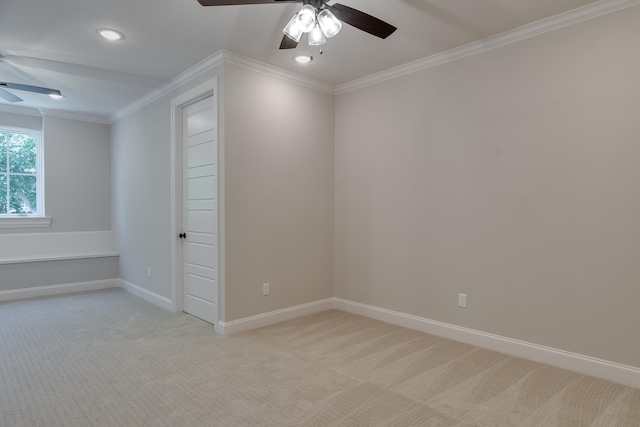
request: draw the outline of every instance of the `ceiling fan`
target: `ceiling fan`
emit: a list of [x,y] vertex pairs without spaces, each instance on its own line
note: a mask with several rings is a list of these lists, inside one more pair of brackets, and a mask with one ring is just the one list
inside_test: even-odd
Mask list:
[[36,93],[45,94],[55,99],[61,98],[63,97],[60,91],[55,89],[46,88],[37,86],[13,83],[4,82],[0,82],[0,97],[6,101],[11,102],[19,102],[23,101],[21,98],[4,89],[10,89],[22,91],[26,91]]
[[340,30],[343,22],[377,37],[384,39],[393,33],[397,28],[379,19],[360,11],[338,3],[331,5],[327,4],[329,0],[197,0],[203,6],[214,6],[283,3],[303,3],[302,7],[294,16],[283,30],[285,34],[280,45],[280,49],[292,49],[296,47],[304,33],[308,33],[309,45],[323,45],[327,39],[335,36]]

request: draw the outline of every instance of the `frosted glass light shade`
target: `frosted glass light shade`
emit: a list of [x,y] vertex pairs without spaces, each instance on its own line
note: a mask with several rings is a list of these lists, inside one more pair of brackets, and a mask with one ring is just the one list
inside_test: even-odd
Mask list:
[[326,42],[326,38],[319,25],[316,22],[316,24],[309,34],[308,39],[308,44],[311,46],[318,45],[322,45]]
[[329,10],[324,9],[317,15],[317,20],[320,27],[326,38],[331,38],[338,34],[342,27],[342,22],[335,17]]
[[297,15],[298,22],[301,27],[303,32],[308,32],[313,29],[316,22],[316,12],[314,7],[306,3],[300,10]]
[[304,64],[311,62],[313,59],[313,57],[309,55],[303,55],[298,55],[293,58],[297,63]]
[[112,41],[118,41],[123,39],[124,35],[118,31],[106,28],[102,28],[97,30],[97,34],[105,39]]
[[303,34],[302,26],[299,24],[298,17],[297,13],[289,22],[285,27],[283,31],[289,38],[297,42],[299,42]]

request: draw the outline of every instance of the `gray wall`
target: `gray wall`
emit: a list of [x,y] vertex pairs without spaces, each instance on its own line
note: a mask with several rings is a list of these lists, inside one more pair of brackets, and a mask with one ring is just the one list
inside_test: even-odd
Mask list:
[[0,125],[4,126],[8,126],[42,131],[42,117],[34,115],[18,113],[6,111],[7,107],[3,107],[0,111]]
[[[225,63],[116,122],[112,127],[113,207],[114,230],[120,255],[120,273],[122,279],[166,298],[171,298],[171,246],[177,239],[169,233],[171,226],[171,166],[170,107],[171,99],[206,80],[217,77],[219,94],[219,127],[220,151],[225,170],[221,180],[226,195],[224,217],[226,221],[226,261],[221,270],[226,270],[225,285],[221,290],[221,320],[229,321],[330,297],[333,291],[333,234],[333,97],[259,73]],[[271,296],[262,297],[262,282],[271,282]],[[147,277],[147,266],[152,267],[152,277]]]
[[[335,284],[337,297],[634,366],[640,366],[640,341],[636,339],[640,315],[635,303],[640,300],[640,240],[639,143],[640,57],[637,53],[640,30],[640,8],[636,7],[340,96],[336,100],[336,149]],[[468,293],[468,309],[457,308],[457,293]]]
[[[232,65],[226,67],[225,140],[226,248],[226,321],[333,297],[333,96],[289,83]],[[267,297],[262,296],[262,282],[270,282],[271,294]]]
[[45,214],[53,219],[49,228],[26,229],[0,229],[0,233],[103,231],[111,229],[110,202],[110,125],[49,116],[42,118],[0,111],[0,125],[24,127],[40,130],[37,124],[42,123],[44,148],[45,198]]
[[[170,97],[165,97],[150,104],[113,124],[112,128],[113,230],[120,257],[120,278],[166,298],[171,298],[171,237],[169,231],[171,227],[171,182],[170,178],[171,162],[170,119]],[[152,268],[152,276],[147,278],[147,266]]]
[[[172,298],[171,279],[171,247],[177,243],[176,236],[171,235],[171,220],[172,216],[171,189],[174,184],[171,180],[171,100],[186,91],[212,78],[218,78],[218,86],[224,85],[223,67],[219,66],[172,91],[113,123],[111,143],[112,173],[112,214],[115,245],[120,255],[120,278],[128,282],[165,298]],[[149,266],[153,272],[150,278],[146,273]]]
[[118,278],[118,257],[97,258],[51,261],[35,262],[0,265],[0,291],[24,289],[43,286],[62,285],[113,279]]
[[[51,226],[46,228],[0,229],[0,235],[12,233],[34,233],[100,231],[111,230],[110,203],[110,125],[49,116],[43,118],[0,111],[0,124],[35,129],[43,128],[45,183],[45,213],[52,218]],[[55,285],[118,278],[117,257],[110,258],[11,264],[0,264],[0,290],[21,289],[36,286]]]
[[45,169],[45,199],[46,215],[52,217],[52,223],[48,231],[53,232],[111,230],[110,208],[111,204],[110,131],[109,125],[55,117],[44,116]]

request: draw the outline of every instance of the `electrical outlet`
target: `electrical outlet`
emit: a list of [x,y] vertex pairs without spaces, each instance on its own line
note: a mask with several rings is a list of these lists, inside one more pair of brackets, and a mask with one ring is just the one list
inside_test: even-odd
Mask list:
[[151,272],[151,267],[148,267],[147,274],[148,277],[151,277],[152,273]]
[[467,295],[465,294],[459,294],[458,297],[458,306],[462,308],[467,308]]
[[270,284],[268,283],[263,283],[263,295],[266,296],[270,294]]

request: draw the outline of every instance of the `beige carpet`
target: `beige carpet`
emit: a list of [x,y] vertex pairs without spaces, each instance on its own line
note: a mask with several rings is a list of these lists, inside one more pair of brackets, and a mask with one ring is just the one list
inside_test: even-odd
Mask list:
[[117,290],[0,304],[0,426],[441,426],[640,426],[640,390],[623,386],[337,311],[329,311],[232,337],[216,337],[211,326],[188,315],[178,315],[161,310],[121,290]]

